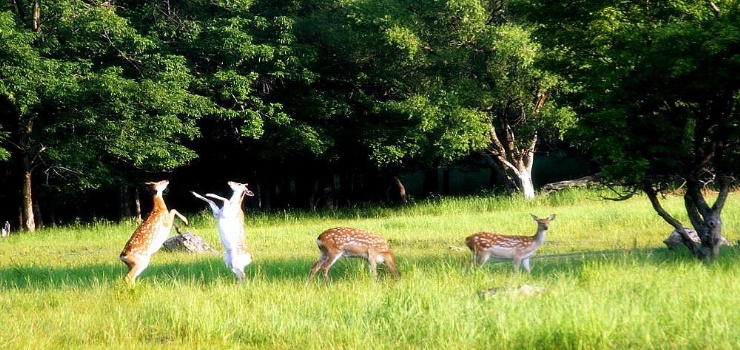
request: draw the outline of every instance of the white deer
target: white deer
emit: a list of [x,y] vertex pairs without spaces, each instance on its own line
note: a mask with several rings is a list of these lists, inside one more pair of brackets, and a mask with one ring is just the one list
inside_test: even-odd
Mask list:
[[546,218],[539,218],[532,214],[530,214],[536,222],[538,226],[536,234],[532,236],[523,236],[507,235],[485,232],[480,232],[472,235],[466,238],[466,244],[472,252],[472,258],[470,263],[467,268],[470,269],[471,266],[482,266],[490,257],[501,259],[513,259],[514,267],[515,272],[519,272],[520,265],[523,265],[527,273],[531,272],[530,265],[530,259],[536,252],[545,239],[545,234],[548,229],[548,224],[556,218],[555,213]]
[[338,227],[329,229],[320,234],[317,239],[317,245],[321,252],[320,258],[311,268],[309,279],[313,279],[319,268],[323,270],[324,279],[329,282],[328,272],[329,268],[342,256],[353,257],[361,257],[368,261],[373,278],[377,280],[377,263],[385,263],[394,278],[399,276],[394,256],[391,247],[387,241],[382,237],[372,233],[358,229],[345,227]]
[[9,236],[11,228],[10,225],[11,224],[7,221],[6,221],[3,226],[1,231],[1,235],[2,237],[6,237]]
[[[208,203],[216,219],[221,241],[225,251],[224,260],[228,268],[237,276],[239,283],[242,283],[245,277],[244,268],[252,262],[251,254],[246,239],[244,224],[244,214],[242,210],[242,202],[245,196],[254,196],[253,192],[249,190],[246,184],[229,181],[228,184],[233,191],[231,198],[227,199],[211,193],[206,194],[205,197],[195,192],[191,191],[194,196]],[[217,204],[206,197],[217,199],[223,201],[223,206],[219,208]]]
[[179,217],[186,225],[189,221],[182,215],[174,209],[168,211],[163,198],[163,192],[169,184],[169,180],[164,180],[157,182],[146,182],[154,192],[153,200],[154,204],[150,214],[135,231],[126,244],[119,258],[125,263],[128,268],[128,272],[125,276],[125,280],[132,284],[135,284],[135,280],[140,273],[148,266],[152,255],[158,251],[170,234],[173,224],[175,216]]

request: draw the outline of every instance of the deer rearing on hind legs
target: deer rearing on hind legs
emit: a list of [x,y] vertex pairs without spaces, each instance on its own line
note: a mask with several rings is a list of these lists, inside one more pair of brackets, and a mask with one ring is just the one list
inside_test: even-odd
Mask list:
[[317,241],[317,245],[321,252],[319,260],[311,267],[309,279],[313,279],[318,269],[322,269],[325,281],[329,282],[328,270],[341,256],[354,257],[361,257],[368,261],[373,278],[377,280],[377,263],[385,263],[394,278],[398,278],[399,274],[391,247],[385,239],[375,234],[365,231],[353,228],[343,227],[337,227],[325,231],[318,236]]
[[536,234],[532,236],[523,236],[505,235],[486,232],[480,232],[472,235],[466,238],[466,244],[472,252],[472,260],[468,266],[468,270],[473,266],[482,266],[490,257],[501,259],[513,259],[514,267],[515,272],[519,272],[520,265],[523,265],[528,274],[531,271],[529,261],[536,252],[545,239],[545,234],[548,229],[549,223],[555,219],[555,213],[546,218],[539,218],[534,215],[530,214],[536,222],[538,226]]
[[125,280],[134,285],[136,277],[148,266],[152,254],[156,253],[170,234],[174,221],[175,216],[179,217],[187,226],[188,220],[182,215],[174,209],[168,211],[163,198],[163,192],[169,184],[169,180],[164,180],[157,182],[146,182],[154,192],[153,201],[154,202],[152,210],[149,215],[139,227],[135,231],[126,244],[119,258],[128,266],[128,272],[125,277]]
[[[243,184],[231,181],[227,183],[233,191],[231,198],[227,199],[214,194],[209,193],[203,196],[191,191],[193,195],[209,204],[213,214],[216,219],[221,241],[225,251],[224,260],[228,268],[237,276],[239,283],[243,282],[245,277],[244,268],[252,262],[251,254],[246,239],[244,224],[244,214],[242,210],[242,203],[245,196],[254,196],[253,192],[248,189],[247,184]],[[223,206],[219,208],[215,202],[206,197],[217,199],[223,201]]]

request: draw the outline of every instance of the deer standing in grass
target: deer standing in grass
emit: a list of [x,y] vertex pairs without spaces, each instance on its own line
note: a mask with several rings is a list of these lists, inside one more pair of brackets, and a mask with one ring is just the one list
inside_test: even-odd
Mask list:
[[546,218],[539,218],[532,214],[530,214],[538,226],[536,234],[532,236],[525,236],[505,235],[486,232],[480,232],[472,235],[466,238],[466,244],[472,252],[472,259],[467,268],[469,270],[471,266],[482,266],[490,257],[501,259],[512,259],[514,264],[514,269],[517,274],[521,264],[529,274],[531,270],[529,260],[536,252],[545,239],[545,234],[548,229],[549,223],[555,219],[555,213]]
[[1,232],[1,236],[4,237],[9,236],[11,228],[10,227],[10,223],[7,221],[6,221],[3,226]]
[[135,231],[126,244],[119,258],[128,266],[128,272],[125,277],[125,280],[132,284],[135,284],[135,280],[139,275],[149,264],[152,255],[158,251],[164,242],[169,236],[174,223],[175,216],[179,217],[187,226],[188,220],[182,215],[174,209],[168,211],[163,198],[163,192],[169,184],[169,180],[163,180],[158,182],[148,182],[146,183],[154,192],[153,200],[154,204],[152,210],[149,215],[139,227]]
[[394,278],[400,277],[399,276],[394,256],[391,247],[387,241],[382,237],[372,233],[358,229],[345,227],[338,227],[329,229],[320,234],[317,239],[317,244],[321,254],[320,258],[311,268],[310,275],[310,279],[313,279],[318,269],[322,269],[325,281],[329,282],[328,270],[341,256],[354,257],[359,257],[367,259],[373,278],[377,280],[377,263],[385,263]]
[[[213,214],[216,219],[221,241],[225,250],[224,260],[228,268],[237,276],[239,283],[242,283],[245,277],[244,268],[252,262],[251,254],[246,239],[244,224],[244,214],[242,210],[242,203],[245,196],[254,196],[253,192],[248,189],[247,184],[243,184],[231,181],[227,183],[233,191],[231,198],[227,199],[214,194],[209,193],[203,196],[191,191],[193,195],[209,204]],[[215,202],[205,197],[217,199],[223,201],[223,206],[219,208]]]

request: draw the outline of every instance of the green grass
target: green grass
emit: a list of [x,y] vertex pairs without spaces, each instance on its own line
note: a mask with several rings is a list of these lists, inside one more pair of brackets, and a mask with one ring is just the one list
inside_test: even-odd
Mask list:
[[[0,349],[34,348],[135,348],[374,349],[673,349],[678,348],[731,349],[740,344],[740,314],[735,293],[740,289],[740,252],[725,246],[720,257],[709,264],[695,261],[684,247],[670,252],[661,242],[671,230],[651,209],[646,198],[640,196],[624,202],[602,201],[597,192],[571,191],[527,202],[517,198],[480,196],[418,203],[406,208],[369,208],[331,213],[248,214],[246,225],[255,260],[247,269],[248,280],[239,286],[219,255],[158,252],[133,289],[121,281],[126,269],[117,256],[137,224],[98,223],[42,230],[32,234],[19,234],[0,240]],[[343,258],[330,271],[332,282],[307,281],[308,269],[319,256],[314,239],[324,229],[339,225],[363,228],[383,235],[392,242],[402,276],[394,282],[381,266],[379,282],[373,282],[363,261]],[[450,246],[464,247],[464,237],[480,230],[532,235],[537,227],[528,213],[540,216],[556,213],[546,241],[532,261],[532,274],[515,275],[510,261],[495,261],[469,274],[464,270],[471,253],[449,250]],[[740,194],[732,194],[723,213],[725,235],[734,243],[740,238]],[[203,213],[191,216],[190,230],[220,249],[213,218]],[[544,288],[538,295],[504,293],[482,299],[476,291],[496,287],[515,287],[526,284]],[[680,197],[668,197],[665,205],[670,212],[685,220]]]

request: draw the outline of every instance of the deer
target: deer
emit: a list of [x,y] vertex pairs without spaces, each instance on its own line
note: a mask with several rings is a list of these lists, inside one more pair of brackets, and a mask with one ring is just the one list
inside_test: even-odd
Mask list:
[[490,257],[501,259],[512,259],[514,264],[514,269],[515,273],[519,273],[520,265],[523,265],[527,272],[531,274],[530,259],[545,240],[545,236],[549,223],[555,219],[555,213],[546,218],[539,218],[532,214],[530,214],[537,224],[537,231],[535,235],[530,236],[507,235],[485,232],[479,232],[467,237],[465,240],[466,244],[472,253],[472,258],[470,263],[467,267],[468,271],[473,265],[482,266]]
[[188,220],[175,209],[168,210],[163,198],[163,192],[169,184],[168,179],[156,182],[145,182],[154,193],[153,198],[153,208],[145,220],[139,225],[126,244],[120,256],[123,263],[129,268],[124,280],[134,285],[137,277],[148,267],[152,255],[158,251],[169,236],[174,223],[174,218],[178,217],[188,226]]
[[[224,258],[225,263],[230,270],[236,275],[239,283],[241,284],[245,278],[244,268],[252,262],[252,258],[250,250],[246,240],[244,225],[244,214],[242,210],[242,203],[245,196],[254,196],[254,193],[248,189],[248,184],[229,181],[228,184],[233,192],[231,198],[229,199],[210,193],[203,196],[193,191],[190,191],[195,197],[204,201],[209,205],[213,214],[217,221],[217,225],[221,241],[225,251]],[[223,204],[220,208],[215,202],[206,197],[214,198],[223,202]]]
[[353,257],[360,257],[366,259],[369,265],[373,279],[377,281],[377,264],[381,263],[385,263],[394,278],[399,278],[396,262],[390,244],[381,236],[359,229],[347,227],[338,227],[325,230],[317,237],[317,245],[321,253],[321,255],[317,262],[312,265],[310,272],[309,280],[313,280],[316,272],[322,268],[325,281],[329,281],[328,271],[335,262],[342,256]]
[[1,237],[6,237],[10,235],[11,227],[9,221],[6,221],[3,226],[1,230]]

